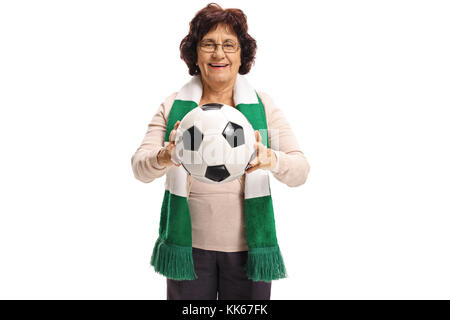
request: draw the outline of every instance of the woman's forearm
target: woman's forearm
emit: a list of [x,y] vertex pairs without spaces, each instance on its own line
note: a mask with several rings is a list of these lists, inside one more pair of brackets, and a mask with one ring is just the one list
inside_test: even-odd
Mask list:
[[157,159],[157,155],[159,151],[162,147],[158,148],[150,149],[138,149],[134,155],[131,160],[132,167],[135,178],[143,182],[148,183],[153,181],[153,180],[162,176],[167,172],[167,168],[158,164]]
[[306,158],[303,153],[298,151],[289,153],[286,153],[282,151],[274,151],[278,159],[278,167],[271,172],[276,179],[290,187],[296,187],[301,185],[305,183],[307,179],[309,173],[310,167],[308,162]]
[[167,172],[166,166],[159,164],[157,160],[158,152],[163,148],[164,138],[166,130],[165,107],[165,103],[162,103],[148,126],[148,129],[141,144],[131,159],[132,170],[136,179],[146,183],[152,182],[153,180],[162,176]]

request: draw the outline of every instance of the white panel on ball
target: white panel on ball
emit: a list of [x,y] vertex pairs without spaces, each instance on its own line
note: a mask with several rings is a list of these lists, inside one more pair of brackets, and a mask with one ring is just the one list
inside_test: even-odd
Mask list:
[[219,133],[220,134],[209,134],[205,136],[202,142],[201,147],[201,153],[203,160],[209,166],[220,165],[225,163],[230,154],[232,150],[228,143],[223,136]]

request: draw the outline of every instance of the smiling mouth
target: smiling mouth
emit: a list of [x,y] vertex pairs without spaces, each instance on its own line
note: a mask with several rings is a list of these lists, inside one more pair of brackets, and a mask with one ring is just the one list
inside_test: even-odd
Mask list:
[[214,69],[219,69],[227,67],[230,64],[215,64],[209,63],[208,65]]

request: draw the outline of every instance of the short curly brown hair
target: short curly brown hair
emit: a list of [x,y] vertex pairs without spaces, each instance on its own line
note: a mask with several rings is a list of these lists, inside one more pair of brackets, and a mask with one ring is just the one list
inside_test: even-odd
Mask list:
[[188,35],[180,42],[180,56],[188,66],[190,75],[200,75],[200,68],[196,65],[197,57],[197,43],[212,29],[219,24],[224,24],[230,26],[237,36],[241,47],[241,65],[238,72],[243,75],[248,73],[254,63],[257,48],[256,41],[248,33],[247,18],[241,9],[222,9],[217,3],[209,3],[206,7],[200,10],[190,22],[190,29]]

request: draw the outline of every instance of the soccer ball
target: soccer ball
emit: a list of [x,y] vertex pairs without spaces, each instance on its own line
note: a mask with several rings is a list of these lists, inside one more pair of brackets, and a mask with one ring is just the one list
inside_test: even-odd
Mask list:
[[235,108],[227,105],[216,103],[209,103],[195,108],[185,115],[179,125],[175,138],[175,148],[174,152],[175,162],[180,163],[189,175],[202,182],[214,184],[230,182],[244,174],[250,161],[256,156],[254,129],[245,116]]

